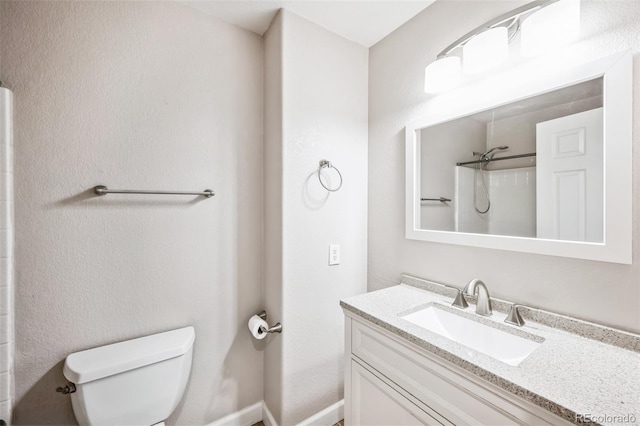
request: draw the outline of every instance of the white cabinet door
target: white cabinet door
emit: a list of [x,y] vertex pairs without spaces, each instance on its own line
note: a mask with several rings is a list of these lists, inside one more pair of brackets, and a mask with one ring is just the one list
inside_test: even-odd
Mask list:
[[366,369],[356,362],[352,360],[351,369],[352,402],[351,407],[351,421],[354,426],[407,426],[442,425],[414,404]]
[[567,116],[537,124],[536,144],[537,156],[537,188],[536,192],[537,212],[537,238],[593,242],[603,242],[603,107],[592,110]]

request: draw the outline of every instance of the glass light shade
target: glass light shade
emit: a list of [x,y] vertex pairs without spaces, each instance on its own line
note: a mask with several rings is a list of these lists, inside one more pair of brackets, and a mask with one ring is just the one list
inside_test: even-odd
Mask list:
[[580,0],[561,0],[542,8],[525,19],[521,28],[521,52],[523,56],[533,56],[544,53],[566,44],[574,40],[578,37],[580,29]]
[[425,68],[425,92],[430,93],[440,93],[454,88],[460,84],[461,78],[461,62],[459,56],[449,56],[437,60],[429,65]]
[[508,31],[506,27],[497,27],[485,31],[475,36],[466,43],[463,47],[463,65],[465,74],[475,74],[483,72],[493,68],[499,65],[507,59],[508,55]]

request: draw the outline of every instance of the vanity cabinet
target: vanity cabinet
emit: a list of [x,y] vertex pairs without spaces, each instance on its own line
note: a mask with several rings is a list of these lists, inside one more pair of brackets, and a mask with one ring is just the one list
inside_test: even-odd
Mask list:
[[432,425],[566,425],[570,423],[535,405],[510,393],[415,345],[374,324],[346,312],[345,321],[345,424],[369,426]]
[[351,365],[352,395],[352,414],[351,423],[359,425],[391,425],[395,426],[436,425],[443,424],[429,414],[407,395],[403,395],[402,390],[394,389],[394,385],[385,378],[354,360]]

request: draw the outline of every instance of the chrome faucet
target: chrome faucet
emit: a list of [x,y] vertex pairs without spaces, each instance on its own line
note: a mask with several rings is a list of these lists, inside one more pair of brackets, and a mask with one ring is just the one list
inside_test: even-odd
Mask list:
[[487,287],[481,280],[477,279],[473,279],[463,288],[463,293],[468,295],[473,296],[477,293],[476,309],[476,313],[483,316],[492,316],[492,311],[489,293]]

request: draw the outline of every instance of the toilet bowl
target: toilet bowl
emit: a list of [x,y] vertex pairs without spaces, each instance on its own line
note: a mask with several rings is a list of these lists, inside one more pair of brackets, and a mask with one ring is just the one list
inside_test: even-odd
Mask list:
[[164,426],[164,422],[176,408],[183,396],[190,375],[195,332],[192,326],[175,330],[95,348],[71,354],[66,359],[63,371],[66,378],[75,385],[75,392],[71,393],[72,406],[76,419],[80,425]]

